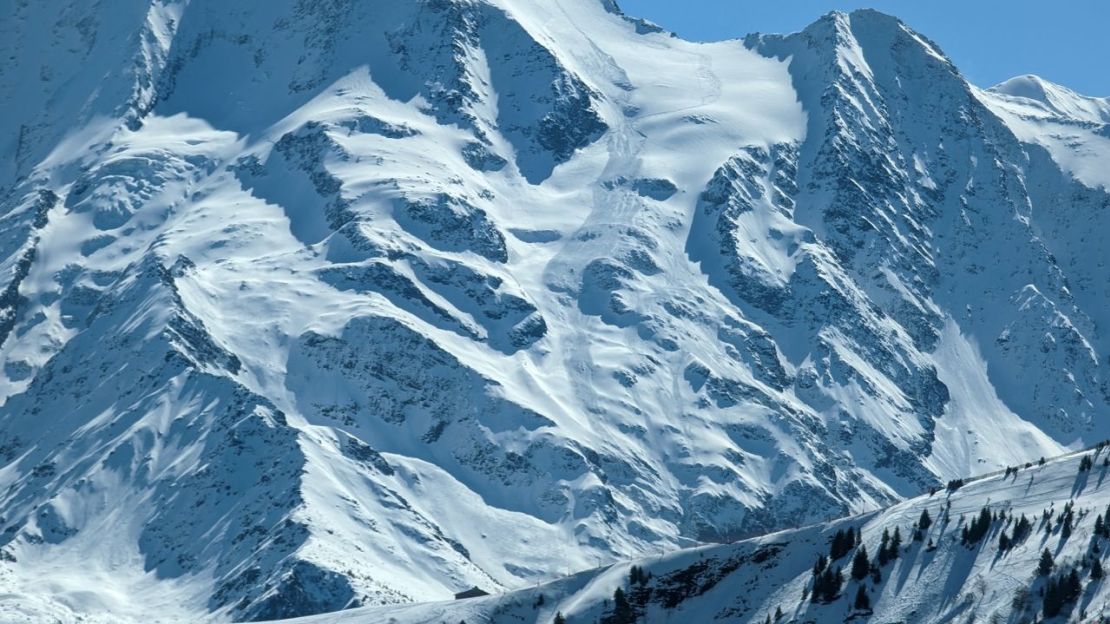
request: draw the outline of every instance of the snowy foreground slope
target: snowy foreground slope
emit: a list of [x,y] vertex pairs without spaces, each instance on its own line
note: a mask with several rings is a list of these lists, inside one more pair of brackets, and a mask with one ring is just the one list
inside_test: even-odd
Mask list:
[[956,478],[1051,455],[1109,437],[1110,265],[1101,260],[1110,212],[1105,166],[1108,104],[1029,77],[984,90],[969,85],[936,46],[895,19],[872,11],[827,15],[802,32],[709,44],[688,43],[623,14],[610,0],[47,1],[16,2],[0,22],[0,443],[0,610],[30,621],[254,620],[292,617],[366,605],[441,600],[474,585],[493,592],[527,587],[603,563],[710,542],[723,542],[884,507]]
[[[1110,566],[1110,533],[1095,528],[1110,511],[1110,466],[1103,464],[1108,451],[1080,454],[967,483],[959,489],[923,495],[882,510],[805,528],[784,531],[731,544],[699,547],[586,571],[555,582],[500,595],[458,601],[360,609],[288,621],[303,624],[530,622],[551,623],[560,612],[568,624],[604,622],[730,622],[837,623],[847,621],[925,623],[944,622],[1098,622],[1110,617],[1110,581],[1091,578],[1091,567]],[[828,554],[836,531],[859,532],[869,565],[862,579],[852,578],[853,561],[861,547],[853,546],[827,566],[842,569],[844,579],[836,596],[813,599],[815,562]],[[1042,592],[1049,582],[1068,577],[1075,570],[1082,586],[1075,600],[1067,600],[1053,617],[1045,618]],[[877,561],[884,531],[892,536],[896,528],[903,538],[900,548],[889,547],[885,565]],[[989,518],[977,539],[963,539],[964,530],[979,520],[985,508]],[[631,619],[620,619],[614,598],[618,588],[625,594]],[[1048,576],[1037,571],[1046,549],[1053,565]],[[1092,470],[1079,470],[1084,455],[1095,459]],[[861,586],[867,597],[867,608],[855,607]],[[929,516],[929,526],[915,535],[924,510]],[[1027,532],[1015,528],[1024,514],[1030,525]]]

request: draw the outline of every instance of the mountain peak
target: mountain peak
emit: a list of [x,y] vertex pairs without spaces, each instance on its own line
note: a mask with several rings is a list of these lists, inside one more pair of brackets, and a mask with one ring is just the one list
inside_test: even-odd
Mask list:
[[833,10],[823,15],[803,30],[807,32],[818,32],[831,26],[846,29],[861,29],[874,32],[890,32],[903,29],[911,30],[900,18],[878,10],[869,8],[862,8],[849,11]]
[[787,35],[753,33],[744,39],[746,46],[783,58],[800,51],[788,52],[782,46],[791,47],[790,41],[805,42],[804,47],[820,56],[833,53],[843,56],[847,54],[851,64],[859,64],[866,57],[882,55],[897,59],[898,63],[908,62],[913,56],[902,53],[907,49],[918,49],[926,56],[939,61],[945,66],[953,67],[951,61],[942,53],[937,45],[905,24],[901,19],[874,9],[858,9],[850,12],[832,11],[822,16],[801,31]]
[[861,8],[848,11],[838,10],[832,10],[820,17],[815,23],[826,22],[831,22],[849,24],[861,20],[869,20],[874,26],[899,27],[904,26],[904,22],[899,18],[893,15],[871,8]]
[[1034,74],[1026,74],[1008,79],[990,88],[993,92],[1016,97],[1023,97],[1049,104],[1049,90],[1061,90],[1070,91],[1063,87],[1050,82]]
[[1106,124],[1110,122],[1110,98],[1099,98],[1082,95],[1069,88],[1032,74],[1013,77],[989,88],[988,92],[1010,98],[1020,98],[1028,101],[1044,112],[1053,116],[1086,123]]

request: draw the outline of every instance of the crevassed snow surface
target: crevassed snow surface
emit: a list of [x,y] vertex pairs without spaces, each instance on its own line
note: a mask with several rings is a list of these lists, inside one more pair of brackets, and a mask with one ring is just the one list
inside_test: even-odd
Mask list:
[[[0,321],[0,609],[29,621],[261,620],[369,605],[441,600],[474,585],[496,592],[529,586],[603,563],[709,542],[727,541],[887,506],[948,480],[1059,452],[1107,437],[1108,270],[1098,259],[1110,201],[1092,155],[1106,133],[1105,103],[1055,88],[980,90],[968,84],[934,44],[891,17],[871,11],[826,15],[803,32],[708,44],[687,43],[602,1],[408,0],[393,2],[219,2],[212,0],[91,3],[51,0],[16,4],[0,30]],[[1056,141],[1045,123],[1080,128],[1083,141]]]

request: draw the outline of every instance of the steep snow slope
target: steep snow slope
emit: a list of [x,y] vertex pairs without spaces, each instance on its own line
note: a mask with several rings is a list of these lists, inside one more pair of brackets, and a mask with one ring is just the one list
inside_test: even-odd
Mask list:
[[710,44],[685,43],[598,0],[470,0],[84,3],[17,3],[3,27],[0,99],[5,170],[0,171],[0,577],[7,589],[0,605],[35,618],[259,619],[297,616],[359,605],[440,599],[474,584],[494,591],[526,586],[598,563],[708,541],[722,541],[877,508],[954,477],[998,468],[1106,437],[1106,267],[1095,261],[1110,195],[1074,179],[1064,160],[1033,145],[931,43],[892,18],[871,11],[828,15],[801,33]]
[[[616,614],[615,591],[623,590],[635,622],[794,622],[829,623],[855,620],[879,622],[1101,622],[1110,616],[1110,584],[1090,576],[1094,561],[1106,567],[1110,534],[1096,530],[1110,511],[1107,450],[1098,450],[973,481],[954,491],[944,490],[914,498],[881,511],[730,544],[690,549],[589,570],[548,584],[499,595],[459,601],[361,609],[288,621],[303,624],[506,622],[551,622],[560,612],[568,623],[623,622]],[[853,546],[827,564],[830,570],[841,569],[843,578],[835,598],[814,598],[814,566],[820,556],[830,557],[831,541],[837,531],[859,533],[863,547]],[[1042,592],[1050,581],[1065,577],[1075,569],[1081,588],[1075,600],[1065,603],[1058,616],[1046,617]],[[892,536],[897,529],[902,538],[900,548],[888,547],[886,563],[878,561],[884,532]],[[868,562],[862,579],[852,577],[853,561],[862,549]],[[1041,576],[1037,568],[1046,549],[1053,563],[1051,575]],[[979,525],[982,537],[963,538],[986,509],[989,520]],[[868,608],[855,607],[860,587],[867,596]],[[1079,469],[1084,456],[1095,460],[1092,470]],[[929,527],[917,532],[923,511],[929,515]],[[1029,522],[1028,532],[1017,528],[1023,515]]]

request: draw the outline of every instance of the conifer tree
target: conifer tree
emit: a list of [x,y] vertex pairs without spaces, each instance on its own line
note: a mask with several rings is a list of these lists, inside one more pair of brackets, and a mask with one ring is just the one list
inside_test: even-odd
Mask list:
[[1058,614],[1062,607],[1061,590],[1058,581],[1054,578],[1050,578],[1046,584],[1043,591],[1042,612],[1046,618],[1051,618]]
[[852,578],[856,580],[863,580],[868,574],[871,567],[870,561],[867,553],[866,546],[862,545],[857,550],[852,563],[851,574]]
[[1065,583],[1066,590],[1065,597],[1065,602],[1071,602],[1078,598],[1082,591],[1082,583],[1079,577],[1078,571],[1073,567],[1067,576]]
[[1050,574],[1054,566],[1053,558],[1049,550],[1045,548],[1041,555],[1037,569],[1038,575],[1043,576]]
[[835,568],[827,567],[822,573],[815,578],[811,600],[826,603],[831,602],[837,598],[843,583],[843,576],[841,568]]
[[613,597],[613,609],[611,617],[606,620],[606,624],[634,624],[636,617],[633,609],[627,598],[626,594],[622,588],[618,587],[615,591]]
[[979,517],[979,522],[981,526],[981,530],[984,535],[991,525],[992,519],[991,513],[988,507],[984,506],[981,510]]
[[832,561],[837,559],[844,553],[840,552],[844,549],[844,535],[842,530],[838,529],[831,539],[829,557]]
[[1066,605],[1075,601],[1082,591],[1082,585],[1077,571],[1073,568],[1069,573],[1051,577],[1046,582],[1043,592],[1043,613],[1046,618],[1051,618],[1061,613]]
[[888,530],[885,527],[882,534],[877,559],[880,567],[886,566],[890,559],[889,555],[890,535]]
[[984,506],[978,515],[974,518],[965,526],[961,532],[961,538],[964,544],[969,546],[980,541],[988,532],[991,525],[993,516],[988,508]]
[[850,552],[854,548],[856,541],[856,532],[850,528],[845,531],[838,529],[831,540],[829,561],[834,561],[839,559]]
[[1012,542],[1018,542],[1024,540],[1032,532],[1032,524],[1024,514],[1015,522],[1012,537]]
[[860,610],[862,611],[870,609],[870,601],[866,591],[865,586],[861,584],[858,588],[856,596],[853,605],[856,610]]

